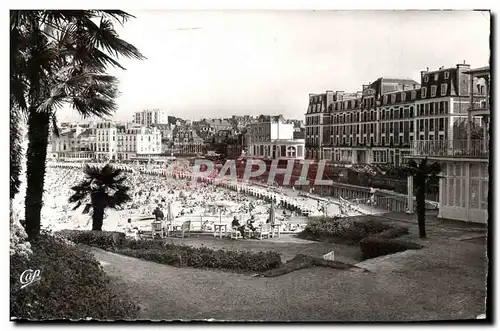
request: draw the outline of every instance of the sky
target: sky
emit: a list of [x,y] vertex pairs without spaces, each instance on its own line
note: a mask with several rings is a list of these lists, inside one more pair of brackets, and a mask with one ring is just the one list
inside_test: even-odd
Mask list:
[[[235,115],[283,114],[287,118],[304,119],[309,93],[321,93],[327,90],[354,92],[361,90],[361,86],[382,77],[410,78],[420,82],[420,70],[435,70],[442,66],[452,67],[465,61],[473,67],[488,65],[489,59],[490,17],[488,12],[454,11],[190,11],[145,10],[141,11],[127,11],[137,17],[116,28],[120,37],[138,47],[148,59],[142,61],[123,59],[118,60],[128,70],[110,69],[109,73],[119,78],[120,96],[117,100],[119,108],[113,119],[122,121],[132,119],[133,112],[151,108],[162,108],[169,115],[194,120],[206,117],[228,117]],[[67,107],[58,112],[59,120],[79,120],[80,116]]]

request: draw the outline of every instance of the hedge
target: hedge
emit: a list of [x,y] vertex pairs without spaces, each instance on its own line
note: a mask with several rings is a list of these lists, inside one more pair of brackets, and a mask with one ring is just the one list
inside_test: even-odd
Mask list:
[[305,229],[298,236],[309,239],[341,239],[356,244],[362,239],[375,234],[380,233],[393,227],[376,220],[368,220],[368,221],[351,217],[347,218],[329,217],[309,217],[308,223]]
[[393,239],[409,233],[408,228],[399,226],[389,225],[377,220],[364,220],[360,218],[351,217],[347,218],[340,218],[310,217],[305,230],[298,236],[307,239],[340,239],[349,243],[359,244],[362,254],[363,259],[373,258],[383,255],[391,254],[411,249],[419,249],[423,246],[414,243]]
[[97,247],[104,249],[108,249],[114,247],[120,246],[125,239],[125,234],[121,232],[111,231],[97,231],[75,230],[64,230],[56,232],[56,234],[73,242]]
[[[18,255],[12,255],[10,263],[10,310],[11,318],[41,320],[64,319],[85,319],[89,317],[101,320],[137,319],[139,309],[126,293],[122,293],[111,283],[99,264],[92,255],[74,246],[68,245],[55,237],[43,234],[39,238],[31,243],[33,252],[29,260]],[[40,270],[40,281],[21,289],[20,276],[27,269]]]
[[[281,258],[279,253],[270,251],[266,252],[234,251],[230,251],[222,249],[216,250],[205,247],[194,247],[183,245],[164,244],[162,241],[154,240],[142,240],[138,241],[124,238],[117,238],[115,233],[93,231],[89,231],[86,235],[70,233],[73,232],[69,230],[60,234],[76,243],[100,248],[120,254],[179,267],[209,268],[240,271],[263,271],[280,267],[282,263]],[[91,238],[94,236],[98,238]]]

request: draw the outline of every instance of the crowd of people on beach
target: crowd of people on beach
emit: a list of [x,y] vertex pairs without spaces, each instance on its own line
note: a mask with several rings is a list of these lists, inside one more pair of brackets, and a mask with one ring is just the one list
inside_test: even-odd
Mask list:
[[[199,182],[188,180],[172,180],[159,174],[165,169],[165,165],[131,165],[121,166],[125,171],[126,180],[124,184],[130,187],[129,195],[133,198],[118,210],[106,209],[103,230],[119,230],[142,226],[136,223],[138,219],[153,218],[157,208],[166,216],[169,208],[173,216],[172,222],[181,223],[189,219],[194,227],[199,226],[201,230],[211,231],[215,224],[221,223],[230,225],[235,219],[249,228],[259,224],[268,222],[271,204],[277,201],[267,198],[257,198],[239,190],[231,190],[225,187],[217,186],[209,182]],[[91,217],[89,213],[84,211],[83,207],[73,210],[73,206],[68,203],[68,198],[73,192],[71,188],[80,182],[85,176],[81,166],[65,164],[48,164],[45,182],[47,189],[44,193],[44,205],[42,211],[42,226],[49,229],[86,229],[91,227]],[[306,217],[301,216],[299,212],[290,208],[286,208],[279,202],[274,205],[276,217],[274,221],[281,223],[283,231],[298,231],[306,226]],[[268,188],[277,195],[286,195],[282,188]],[[296,195],[294,199],[306,202],[310,199]],[[180,170],[189,171],[188,167]]]

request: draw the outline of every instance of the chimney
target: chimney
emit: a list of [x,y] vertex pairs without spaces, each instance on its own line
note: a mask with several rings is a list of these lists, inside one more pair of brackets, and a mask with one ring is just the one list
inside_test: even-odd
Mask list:
[[327,90],[326,93],[326,102],[327,108],[332,102],[333,104],[334,98],[334,94],[332,90]]
[[429,67],[427,67],[426,69],[427,73],[429,71]]

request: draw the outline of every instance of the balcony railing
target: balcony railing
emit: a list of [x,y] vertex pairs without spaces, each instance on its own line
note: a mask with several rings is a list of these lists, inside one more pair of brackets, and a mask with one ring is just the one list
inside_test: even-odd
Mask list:
[[456,157],[479,158],[489,158],[489,140],[471,140],[469,148],[467,140],[416,140],[414,143],[414,156],[427,156]]

